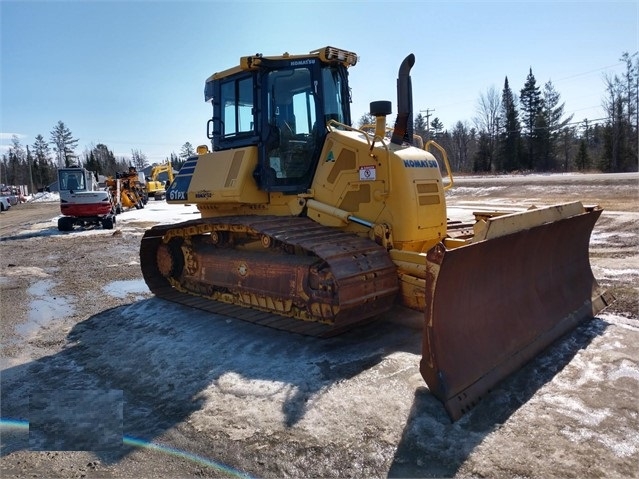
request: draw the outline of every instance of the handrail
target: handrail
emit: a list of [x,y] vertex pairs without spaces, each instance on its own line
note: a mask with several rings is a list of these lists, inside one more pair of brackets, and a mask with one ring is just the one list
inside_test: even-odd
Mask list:
[[[434,140],[429,140],[423,145],[423,149],[428,152],[431,146],[435,147],[442,155],[446,170],[449,179],[449,183],[443,186],[444,191],[446,191],[453,187],[454,183],[452,172],[446,151],[445,149]],[[349,129],[363,133],[367,136],[371,135],[365,131],[364,131],[350,127],[346,125],[342,125]],[[362,128],[374,129],[376,125],[366,124],[361,127]],[[420,136],[414,133],[414,140],[421,140]],[[380,137],[374,134],[373,145],[371,145],[371,151],[376,139]],[[385,127],[387,132],[394,130],[389,127]],[[387,150],[388,151],[387,145],[382,141]]]
[[334,129],[331,127],[334,126],[342,127],[347,130],[358,132],[364,134],[365,137],[368,145],[370,148],[371,144],[369,134],[364,131],[345,124],[341,123],[336,120],[332,119],[330,119],[327,123],[327,127],[330,130]]
[[453,177],[446,151],[443,147],[433,140],[428,140],[424,146],[424,150],[429,151],[429,147],[432,146],[439,150],[442,155],[445,166],[450,183],[443,186],[444,192],[453,187],[454,183]]

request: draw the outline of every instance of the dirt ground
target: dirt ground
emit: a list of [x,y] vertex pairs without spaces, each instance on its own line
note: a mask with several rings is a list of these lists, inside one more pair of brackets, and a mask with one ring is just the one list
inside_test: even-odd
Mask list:
[[[469,413],[453,424],[418,374],[422,334],[411,324],[393,316],[329,340],[318,340],[272,330],[155,299],[142,282],[138,253],[141,235],[153,222],[127,221],[123,212],[114,231],[59,233],[54,220],[58,206],[45,203],[19,205],[0,215],[1,443],[0,473],[3,477],[126,478],[211,477],[639,477],[639,174],[614,175],[459,178],[447,197],[451,216],[469,217],[472,211],[558,203],[577,199],[605,207],[590,240],[592,269],[600,284],[615,295],[616,301],[591,321],[587,321],[498,386]],[[75,432],[75,443],[68,442],[69,430]]]

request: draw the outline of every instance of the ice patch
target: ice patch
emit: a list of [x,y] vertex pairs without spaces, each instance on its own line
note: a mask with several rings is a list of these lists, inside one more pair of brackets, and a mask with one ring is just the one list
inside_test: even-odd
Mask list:
[[505,186],[481,187],[470,187],[456,186],[447,192],[447,196],[453,197],[457,195],[487,196],[492,195],[497,192],[502,191],[507,187]]
[[2,273],[2,277],[21,276],[26,276],[40,278],[45,278],[51,276],[41,268],[37,267],[32,267],[16,266],[14,267],[9,267],[3,268]]
[[618,438],[613,438],[605,435],[597,439],[615,453],[618,457],[628,457],[633,455],[637,452],[639,445],[639,436],[636,432],[628,436],[621,440]]
[[628,457],[634,455],[637,451],[639,447],[639,434],[635,433],[629,435],[625,435],[623,439],[600,433],[596,435],[593,431],[585,428],[580,428],[574,429],[571,427],[566,427],[561,430],[561,433],[573,442],[578,443],[597,441],[605,446],[619,457]]
[[603,268],[598,268],[598,271],[604,276],[608,278],[611,277],[617,277],[622,276],[626,277],[631,276],[639,276],[639,271],[634,269],[615,270]]
[[602,421],[612,415],[609,409],[595,409],[586,407],[583,402],[577,399],[564,396],[552,395],[545,398],[546,401],[554,405],[557,412],[564,416],[569,417],[575,420],[580,424],[593,427],[600,425]]
[[590,245],[601,245],[610,243],[614,243],[619,242],[613,240],[618,240],[624,238],[633,238],[636,236],[634,233],[618,232],[605,232],[593,230],[590,240]]
[[632,317],[631,315],[630,317],[608,313],[601,313],[596,316],[600,319],[614,325],[619,326],[625,329],[631,329],[629,330],[639,331],[639,321],[636,316]]
[[54,297],[48,291],[54,286],[54,282],[50,280],[40,280],[27,289],[27,293],[35,298],[30,303],[30,308],[27,317],[27,321],[15,327],[15,332],[25,337],[30,336],[39,329],[46,326],[53,321],[68,316],[73,312],[73,308],[69,303],[68,299],[60,296]]
[[291,388],[290,384],[280,382],[245,378],[234,372],[222,374],[217,381],[217,386],[223,393],[230,394],[241,397],[251,396],[258,397],[270,397],[282,392]]
[[27,198],[27,202],[30,203],[57,202],[61,201],[60,200],[59,193],[55,192],[44,192],[42,193],[37,193]]
[[102,288],[105,293],[117,298],[125,297],[130,294],[137,294],[148,293],[149,289],[143,279],[136,280],[124,280],[111,282]]
[[628,378],[633,379],[639,382],[639,367],[635,364],[628,360],[622,360],[620,366],[616,369],[608,374],[608,379],[613,381],[622,378]]

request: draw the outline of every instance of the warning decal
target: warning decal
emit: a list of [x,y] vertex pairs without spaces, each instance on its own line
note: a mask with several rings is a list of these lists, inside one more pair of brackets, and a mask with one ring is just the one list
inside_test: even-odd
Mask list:
[[375,165],[366,165],[364,166],[360,166],[359,171],[359,176],[360,180],[364,181],[369,180],[375,180],[376,178],[376,169]]

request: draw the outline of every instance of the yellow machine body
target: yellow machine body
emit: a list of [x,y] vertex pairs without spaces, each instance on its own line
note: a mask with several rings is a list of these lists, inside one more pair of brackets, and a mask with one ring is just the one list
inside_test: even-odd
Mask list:
[[[351,127],[347,70],[358,62],[356,54],[328,46],[305,55],[257,56],[241,57],[239,65],[211,76],[205,84],[205,99],[213,104],[213,116],[207,127],[213,150],[203,147],[183,165],[167,192],[167,202],[197,204],[201,219],[153,228],[144,235],[140,251],[143,275],[152,292],[167,299],[284,330],[319,336],[330,336],[371,320],[398,304],[424,313],[422,375],[454,420],[469,409],[490,388],[582,320],[590,318],[612,300],[596,283],[589,265],[587,241],[602,208],[584,206],[578,202],[510,214],[491,212],[477,214],[474,223],[448,223],[445,191],[454,184],[444,149],[434,143],[413,142],[409,72],[415,57],[409,54],[400,67],[398,82],[398,114],[392,134],[387,135],[386,116],[391,113],[390,101],[370,103],[376,125],[364,131]],[[449,178],[445,180],[431,148],[438,149]]]

